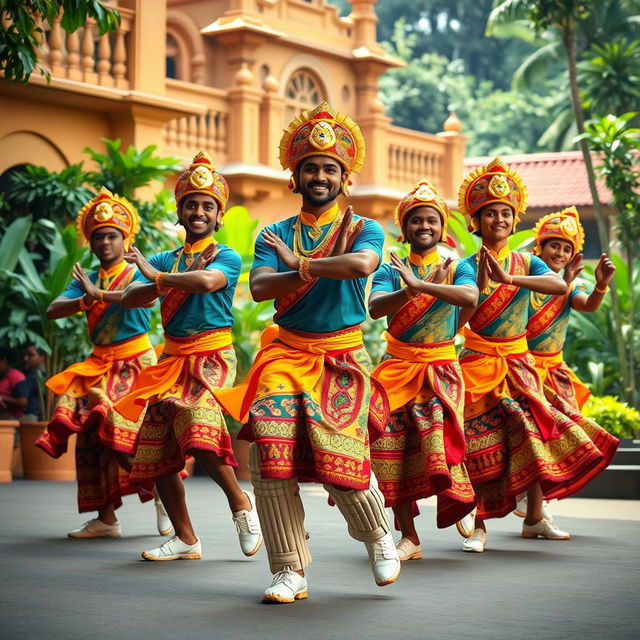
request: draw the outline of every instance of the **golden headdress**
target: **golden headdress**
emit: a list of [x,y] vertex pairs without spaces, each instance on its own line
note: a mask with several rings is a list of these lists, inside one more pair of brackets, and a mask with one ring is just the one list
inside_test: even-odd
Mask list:
[[487,165],[477,168],[464,180],[460,188],[458,208],[461,213],[469,218],[469,231],[479,231],[479,222],[475,215],[483,206],[494,203],[501,203],[511,206],[514,212],[514,221],[513,230],[515,230],[521,215],[525,213],[527,205],[527,190],[520,177],[497,157]]
[[554,237],[569,242],[573,247],[573,251],[574,255],[582,250],[585,236],[582,224],[580,223],[579,214],[575,206],[571,206],[560,211],[548,214],[539,219],[533,230],[536,244],[533,253],[540,256],[543,242]]
[[204,150],[199,150],[189,167],[178,179],[175,186],[175,197],[176,203],[179,207],[181,200],[188,195],[196,193],[208,195],[214,198],[218,203],[223,213],[229,197],[229,187],[221,173],[217,171],[209,154]]
[[94,231],[102,227],[114,227],[123,233],[125,240],[125,249],[127,250],[133,242],[135,236],[139,229],[139,218],[136,210],[132,203],[125,198],[110,192],[104,185],[95,197],[93,198],[80,209],[77,219],[77,228],[80,234],[89,242]]
[[447,228],[449,216],[449,209],[444,199],[438,194],[434,185],[426,179],[421,179],[408,194],[404,196],[394,210],[394,218],[396,225],[401,229],[401,234],[398,240],[402,241],[404,236],[403,227],[406,216],[414,208],[425,206],[431,207],[438,211],[442,220],[442,233],[441,242],[447,241]]
[[363,165],[365,156],[365,143],[359,125],[345,114],[337,112],[325,101],[310,111],[304,111],[292,121],[284,132],[280,145],[280,161],[283,169],[289,169],[295,174],[299,164],[305,158],[315,155],[326,155],[336,159],[347,172],[358,172]]

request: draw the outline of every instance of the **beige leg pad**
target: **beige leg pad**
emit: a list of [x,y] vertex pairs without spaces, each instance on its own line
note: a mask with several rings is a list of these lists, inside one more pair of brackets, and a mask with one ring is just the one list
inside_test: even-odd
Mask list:
[[330,485],[324,486],[347,522],[349,534],[355,539],[362,542],[374,542],[378,540],[391,530],[390,524],[384,506],[384,498],[377,485],[375,478],[372,473],[370,488],[364,491],[349,490],[341,491]]
[[286,565],[296,570],[302,570],[311,563],[312,558],[308,548],[306,532],[304,526],[304,509],[299,493],[299,487],[296,479],[261,479],[260,474],[260,456],[258,447],[254,442],[250,447],[249,463],[259,519],[272,573],[280,572]]

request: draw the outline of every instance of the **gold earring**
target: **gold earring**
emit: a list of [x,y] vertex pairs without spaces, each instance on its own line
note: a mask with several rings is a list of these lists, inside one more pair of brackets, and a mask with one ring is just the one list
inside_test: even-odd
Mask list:
[[343,196],[348,197],[350,196],[350,194],[348,186],[348,182],[349,181],[345,180],[341,183],[341,192]]

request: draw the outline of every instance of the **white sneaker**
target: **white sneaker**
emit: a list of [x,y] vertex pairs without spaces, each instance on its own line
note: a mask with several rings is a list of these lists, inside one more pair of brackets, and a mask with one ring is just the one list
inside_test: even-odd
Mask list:
[[162,536],[166,536],[174,533],[174,528],[160,499],[154,499],[154,503],[156,512],[157,529],[159,534]]
[[244,510],[233,513],[233,520],[238,534],[240,545],[245,556],[252,556],[257,552],[262,544],[263,540],[253,493],[247,491],[243,491],[251,503],[251,510]]
[[460,535],[464,538],[468,538],[472,536],[474,531],[475,525],[475,519],[477,508],[474,508],[472,511],[456,523],[456,527]]
[[541,512],[543,517],[547,522],[553,526],[553,516],[551,512],[549,502],[545,500],[543,500],[541,508]]
[[403,562],[414,559],[422,559],[422,551],[420,543],[417,545],[407,538],[403,538],[395,544],[400,561]]
[[271,585],[265,591],[263,598],[263,602],[268,603],[291,603],[296,600],[308,598],[306,577],[300,575],[289,566],[286,566],[283,570],[275,574]]
[[462,550],[466,552],[470,552],[483,553],[486,542],[486,532],[478,527],[469,538],[464,541],[462,546]]
[[400,574],[401,566],[400,558],[391,533],[388,533],[374,543],[364,543],[369,556],[371,567],[375,581],[378,586],[384,586],[392,583],[396,581]]
[[534,525],[528,525],[524,522],[521,536],[524,538],[542,538],[550,540],[567,540],[571,538],[570,534],[557,528],[554,524],[543,518],[541,521]]
[[99,518],[95,518],[86,522],[83,526],[68,533],[68,537],[75,538],[87,538],[108,537],[117,538],[121,537],[121,527],[118,521],[111,525],[103,523]]
[[527,496],[526,492],[516,496],[516,506],[513,512],[516,516],[523,518],[526,517],[527,507]]
[[181,559],[188,559],[193,560],[202,558],[201,549],[201,544],[199,539],[192,545],[185,544],[175,535],[158,547],[147,551],[143,551],[141,555],[143,559],[151,561],[169,561]]

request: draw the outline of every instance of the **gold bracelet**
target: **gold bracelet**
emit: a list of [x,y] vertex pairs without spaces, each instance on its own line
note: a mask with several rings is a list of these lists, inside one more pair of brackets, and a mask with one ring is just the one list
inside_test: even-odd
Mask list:
[[104,295],[105,291],[100,289],[98,289],[98,300],[100,303],[104,303]]
[[300,257],[299,262],[299,267],[298,271],[299,275],[303,282],[311,282],[315,280],[315,279],[310,272],[310,258],[304,257]]
[[160,295],[165,295],[168,291],[169,288],[162,284],[164,278],[167,274],[164,272],[157,271],[154,277],[154,281],[156,285],[157,293]]
[[596,283],[595,291],[599,293],[600,294],[606,294],[609,288],[608,285],[605,285],[604,289],[599,289]]
[[96,301],[94,299],[91,304],[87,304],[84,299],[84,294],[79,300],[79,305],[81,310],[86,311],[93,307]]

